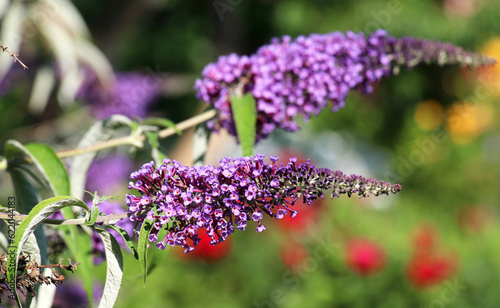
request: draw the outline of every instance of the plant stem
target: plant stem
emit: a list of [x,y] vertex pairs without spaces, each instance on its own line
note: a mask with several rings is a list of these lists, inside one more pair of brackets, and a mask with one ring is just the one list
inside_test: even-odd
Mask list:
[[8,53],[10,56],[14,58],[14,63],[17,62],[24,68],[22,69],[28,69],[28,67],[19,59],[17,54],[14,54],[7,49],[9,48],[5,46],[1,43],[0,42],[0,47],[3,51]]
[[103,149],[115,147],[121,145],[126,145],[128,144],[137,146],[141,146],[141,142],[146,138],[142,135],[137,138],[133,136],[128,136],[117,138],[99,143],[88,147],[83,148],[79,148],[61,151],[57,152],[58,157],[61,158],[80,155],[84,154],[98,151]]
[[[181,131],[199,124],[209,120],[213,118],[216,114],[216,110],[212,109],[205,112],[201,114],[178,123],[176,126]],[[158,132],[158,136],[161,138],[165,138],[176,133],[176,130],[172,128],[167,128]]]
[[[124,145],[128,144],[137,146],[141,146],[141,144],[145,139],[145,135],[143,134],[138,137],[130,136],[117,138],[99,143],[88,147],[66,150],[57,152],[57,155],[62,158],[84,154],[98,151],[103,149],[115,147],[120,145]],[[177,129],[181,131],[204,122],[212,118],[216,115],[216,110],[210,110],[201,114],[181,122],[176,125]],[[176,130],[172,128],[167,128],[159,131],[158,134],[159,138],[165,138],[172,135],[176,133]]]
[[[69,219],[48,219],[43,220],[43,223],[57,225],[83,225],[87,222],[87,218]],[[118,213],[120,214],[115,214],[103,216],[99,216],[95,222],[104,222],[108,221],[121,220],[128,217],[128,213]],[[17,221],[22,221],[28,216],[21,214],[14,214],[13,216],[9,213],[0,213],[0,219],[6,220],[13,219]]]

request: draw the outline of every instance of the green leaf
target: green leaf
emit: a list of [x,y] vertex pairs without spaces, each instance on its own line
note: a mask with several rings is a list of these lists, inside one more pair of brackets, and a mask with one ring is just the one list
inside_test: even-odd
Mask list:
[[151,156],[152,156],[154,160],[156,165],[160,165],[161,163],[160,153],[161,153],[158,149],[159,145],[158,138],[158,133],[156,132],[146,131],[145,134],[149,143],[151,146]]
[[10,168],[8,171],[11,177],[16,197],[16,207],[20,213],[27,213],[32,210],[35,205],[39,203],[39,198],[38,194],[36,190],[32,184],[25,175],[22,169],[16,168]]
[[[29,213],[35,205],[39,203],[39,197],[36,190],[24,174],[23,171],[17,168],[8,169],[15,189],[16,201],[18,208],[22,213]],[[35,230],[34,234],[36,238],[36,242],[31,242],[32,245],[36,245],[38,247],[27,247],[27,254],[30,251],[35,251],[39,254],[37,262],[41,264],[47,264],[47,246],[46,239],[43,228],[40,228]],[[16,227],[17,232],[18,227]]]
[[248,93],[242,96],[231,95],[230,99],[233,116],[235,123],[239,141],[241,145],[243,157],[253,155],[253,148],[255,143],[256,133],[256,122],[257,118],[255,101],[251,94]]
[[[147,273],[148,275],[156,268],[161,264],[161,262],[167,253],[165,250],[158,249],[154,249],[149,253],[151,254],[150,261],[148,267]],[[162,229],[158,235],[159,238],[163,238],[165,236],[166,230]]]
[[[40,183],[49,191],[52,196],[61,195],[68,195],[70,190],[69,187],[69,181],[66,169],[63,163],[57,156],[54,150],[50,147],[46,145],[38,143],[32,143],[25,146],[14,140],[7,140],[5,144],[5,155],[9,162],[9,169],[16,168],[21,168],[26,172],[30,174],[34,179]],[[27,167],[26,160],[35,168],[35,172],[33,172]]]
[[[14,140],[8,140],[6,143],[5,152],[9,160],[9,172],[12,178],[18,200],[19,207],[23,213],[27,213],[40,201],[36,190],[23,173],[23,171],[28,174],[35,180],[41,184],[52,196],[69,194],[69,181],[66,169],[64,165],[52,148],[44,144],[38,143],[32,143],[25,146]],[[48,264],[46,239],[43,228],[37,228],[26,243],[22,251],[40,264]],[[31,303],[32,297],[28,295],[25,302],[28,306]],[[26,164],[26,158],[30,164]],[[36,291],[40,287],[37,284]],[[34,166],[34,171],[31,167],[29,166]]]
[[178,135],[182,135],[182,131],[179,129],[177,127],[173,121],[167,119],[161,118],[150,117],[150,118],[145,119],[143,122],[144,125],[151,125],[169,128],[169,127],[174,129]]
[[66,169],[63,163],[54,150],[49,146],[44,144],[38,143],[30,143],[25,146],[27,150],[31,153],[32,157],[36,159],[36,163],[40,165],[44,172],[47,176],[50,183],[53,188],[55,195],[70,195],[70,184],[68,174]]
[[119,245],[115,238],[105,229],[95,228],[101,239],[104,245],[106,258],[107,268],[106,279],[102,297],[98,307],[101,308],[111,308],[113,307],[119,292],[123,274],[123,256]]
[[149,235],[152,229],[152,227],[156,219],[152,221],[145,219],[141,227],[138,240],[138,252],[139,262],[143,273],[144,285],[146,285],[147,275],[147,258],[148,242]]
[[[67,196],[58,196],[43,201],[36,205],[18,227],[15,237],[9,248],[8,257],[8,264],[12,264],[16,265],[7,267],[7,272],[6,276],[8,277],[10,285],[16,285],[17,268],[19,255],[25,243],[36,228],[49,216],[53,213],[65,207],[76,206],[81,207],[87,211],[88,211],[88,207],[83,201]],[[21,308],[21,304],[16,290],[14,293],[17,303]]]
[[[131,120],[124,116],[118,115],[114,115],[109,118],[97,122],[87,131],[78,145],[77,148],[85,148],[110,139],[116,130],[122,127],[132,127],[133,123]],[[82,198],[86,181],[87,172],[97,153],[93,152],[75,156],[71,159],[70,167],[71,173],[70,177],[71,183],[71,195],[78,198]]]
[[109,228],[114,230],[119,234],[121,235],[128,247],[132,253],[135,259],[139,260],[138,253],[132,240],[127,231],[120,227],[114,224],[109,224],[111,225],[106,225],[105,228]]
[[151,154],[153,158],[155,163],[157,166],[161,165],[164,158],[168,157],[162,152],[159,149],[158,132],[156,132],[146,131],[145,134],[149,143],[150,143],[151,147]]
[[100,210],[99,212],[99,207],[94,205],[90,210],[90,216],[89,221],[86,222],[85,225],[90,226],[94,225],[97,220]]

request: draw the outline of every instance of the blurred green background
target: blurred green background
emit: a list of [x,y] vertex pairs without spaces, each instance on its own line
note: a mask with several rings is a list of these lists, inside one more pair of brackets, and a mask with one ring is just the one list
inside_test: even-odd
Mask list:
[[[301,228],[283,228],[269,219],[265,233],[257,234],[251,225],[246,231],[233,234],[226,251],[216,251],[213,256],[184,257],[181,251],[166,248],[160,265],[149,275],[147,286],[143,287],[139,264],[128,254],[125,260],[125,276],[116,307],[497,307],[500,302],[500,229],[498,221],[500,166],[500,129],[499,124],[500,68],[473,70],[456,67],[423,66],[383,80],[370,97],[351,92],[344,108],[334,114],[327,110],[302,125],[302,131],[294,134],[278,133],[260,147],[258,153],[307,156],[322,166],[403,184],[403,190],[396,196],[360,200],[353,198],[327,199],[311,206],[317,208]],[[245,0],[183,1],[176,0],[120,1],[74,0],[74,4],[89,27],[93,43],[105,54],[116,71],[137,71],[161,77],[162,95],[150,114],[178,122],[198,113],[204,105],[196,100],[192,86],[205,65],[228,53],[250,54],[273,37],[349,30],[371,32],[381,27],[396,37],[408,36],[447,41],[465,48],[500,58],[500,2],[483,0],[362,1],[251,1]],[[0,99],[0,143],[11,137],[24,143],[32,141],[45,142],[59,149],[72,147],[94,119],[80,116],[88,108],[78,102],[62,107],[53,94],[44,111],[37,114],[27,112],[26,108],[35,68],[53,61],[50,51],[35,54],[31,45],[45,46],[43,41],[32,40],[23,45],[20,56],[30,67]],[[433,252],[453,268],[424,288],[409,278],[410,261],[418,254],[418,232],[424,228],[434,229]],[[383,266],[373,274],[359,275],[346,262],[346,243],[352,238],[368,238],[382,247],[384,258]],[[163,141],[164,152],[184,155],[176,138]],[[12,193],[8,177],[2,174],[0,178],[2,200]],[[106,275],[102,264],[96,271],[99,280]],[[443,265],[430,264],[430,277]],[[234,146],[234,139],[228,138],[223,141]],[[125,191],[116,192],[122,199]]]

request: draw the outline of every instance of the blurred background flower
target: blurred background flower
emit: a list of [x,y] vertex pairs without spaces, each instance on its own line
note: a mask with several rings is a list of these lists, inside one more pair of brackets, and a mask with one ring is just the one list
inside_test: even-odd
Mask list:
[[114,82],[111,87],[107,87],[99,82],[96,75],[89,72],[85,82],[81,85],[76,97],[84,101],[90,105],[92,114],[98,119],[102,119],[110,116],[114,114],[119,114],[131,117],[145,118],[148,114],[152,105],[158,97],[160,93],[160,85],[156,79],[151,76],[135,72],[121,73],[117,74]]
[[346,263],[350,269],[362,276],[373,274],[383,269],[386,262],[385,250],[380,245],[380,244],[366,238],[352,238],[347,241],[345,248],[345,255]]
[[[81,282],[69,279],[66,279],[64,283],[57,287],[56,292],[52,306],[54,308],[70,308],[74,307],[79,308],[90,307],[88,299]],[[94,285],[94,292],[93,305],[98,304],[102,296],[103,292],[103,287],[98,281]]]
[[438,233],[432,226],[426,225],[421,225],[417,230],[414,239],[412,256],[406,267],[408,278],[412,284],[419,288],[424,288],[438,284],[451,277],[456,273],[458,265],[458,257],[449,252],[444,252],[439,244]]
[[183,249],[176,249],[176,253],[179,258],[185,260],[196,260],[206,262],[214,262],[222,260],[228,256],[231,252],[232,243],[231,238],[225,241],[216,245],[210,245],[210,237],[206,233],[206,229],[200,227],[197,231],[200,241],[198,245],[195,250],[187,254],[185,253]]

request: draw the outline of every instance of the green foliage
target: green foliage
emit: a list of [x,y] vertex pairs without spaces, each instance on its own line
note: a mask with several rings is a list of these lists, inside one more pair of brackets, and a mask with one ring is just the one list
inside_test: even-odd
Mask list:
[[253,155],[253,148],[255,143],[256,133],[256,125],[257,113],[255,100],[253,98],[249,93],[242,96],[234,95],[231,96],[230,101],[239,141],[241,145],[242,152],[242,156],[248,156]]
[[[147,232],[142,232],[136,251],[129,236],[113,225],[105,226],[121,233],[134,255],[123,255],[124,274],[120,291],[116,295],[118,280],[114,280],[106,299],[117,298],[116,307],[158,306],[189,307],[248,307],[296,307],[496,307],[500,301],[500,260],[498,216],[498,177],[500,170],[498,155],[498,96],[490,95],[478,104],[492,103],[494,119],[488,130],[468,143],[455,143],[445,123],[448,106],[467,97],[465,93],[473,91],[474,72],[453,68],[422,67],[381,81],[372,95],[350,94],[345,107],[334,114],[325,109],[319,116],[301,124],[307,135],[289,134],[284,145],[289,150],[301,152],[319,163],[332,162],[328,167],[342,169],[346,166],[370,170],[375,177],[386,180],[392,177],[403,184],[403,192],[396,198],[377,201],[336,200],[334,204],[321,205],[321,215],[310,228],[300,232],[282,232],[277,223],[269,219],[265,233],[257,234],[251,229],[233,234],[231,253],[223,259],[213,262],[180,257],[184,252],[169,247],[163,252],[154,247],[148,252]],[[156,77],[165,76],[165,89],[174,88],[173,94],[167,91],[155,107],[154,114],[160,118],[147,120],[141,124],[171,127],[172,122],[160,119],[165,116],[177,123],[195,113],[199,106],[193,96],[192,83],[206,64],[227,53],[250,54],[276,36],[353,30],[371,32],[377,28],[385,28],[391,35],[420,37],[448,41],[479,52],[485,42],[500,32],[498,1],[473,1],[472,14],[458,15],[444,6],[452,1],[325,1],[242,1],[224,13],[224,21],[217,15],[212,2],[167,1],[136,5],[132,11],[117,0],[105,2],[75,0],[75,4],[84,16],[95,40],[120,70],[142,70]],[[0,115],[1,142],[16,137],[20,142],[7,141],[3,149],[9,164],[10,182],[1,178],[0,204],[10,193],[16,195],[20,212],[27,213],[43,198],[68,195],[82,198],[87,170],[96,153],[75,156],[71,162],[71,186],[63,164],[48,145],[28,142],[35,140],[64,148],[80,136],[83,128],[92,126],[94,120],[78,106],[66,109],[55,104],[42,115],[26,115],[29,94],[24,76],[21,85],[1,98]],[[460,258],[460,270],[449,281],[421,290],[410,284],[405,271],[411,254],[413,230],[423,222],[432,223],[440,231],[442,247],[451,249]],[[106,231],[100,230],[110,257],[107,266],[94,268],[89,257],[91,248],[88,234],[70,226],[59,226],[71,254],[81,264],[78,268],[88,292],[92,290],[92,278],[121,277],[122,268],[116,244]],[[345,266],[343,244],[348,237],[360,235],[371,237],[384,245],[388,261],[383,271],[368,277],[359,277]],[[233,108],[244,156],[252,152],[255,132],[242,130],[253,127],[255,110],[248,98],[233,98]],[[136,122],[120,119],[114,124],[99,121],[86,133],[78,147],[87,147],[115,136],[119,127],[132,128],[132,135],[145,128]],[[442,124],[434,130],[424,130],[414,122],[415,109],[425,99],[435,99],[445,107]],[[148,146],[135,152],[139,162],[149,161],[152,155],[157,164],[175,149],[177,139],[161,140],[155,131],[147,131]],[[298,265],[304,270],[296,275],[283,265],[281,249],[295,242],[304,244],[310,257]],[[470,231],[464,225],[465,210],[476,207],[490,210],[479,231]],[[420,146],[441,131],[444,137],[428,156]],[[325,242],[332,245],[327,258],[317,261],[314,254]],[[411,156],[424,152],[422,163],[411,163]],[[65,218],[74,218],[74,213],[66,207]],[[43,260],[43,241],[37,240]],[[98,212],[94,209],[90,222],[97,218]],[[270,146],[259,149],[270,155]],[[152,222],[146,222],[142,228],[151,228]],[[456,281],[461,288],[449,288]],[[240,99],[245,103],[235,104]]]
[[152,221],[145,219],[141,227],[138,240],[138,252],[140,267],[142,269],[144,286],[146,286],[147,277],[148,271],[147,263],[149,258],[147,257],[148,253],[149,243],[148,239],[154,223],[156,219]]
[[[22,250],[25,243],[36,228],[49,216],[55,212],[65,207],[72,206],[78,206],[88,211],[88,207],[83,201],[65,196],[60,196],[48,199],[41,202],[35,206],[31,210],[28,215],[18,227],[13,243],[9,246],[8,260],[8,264],[15,264],[15,266],[8,266],[6,274],[11,285],[16,285],[17,268],[18,262],[18,257]],[[18,296],[17,291],[13,291],[14,295],[19,306],[22,306]]]

